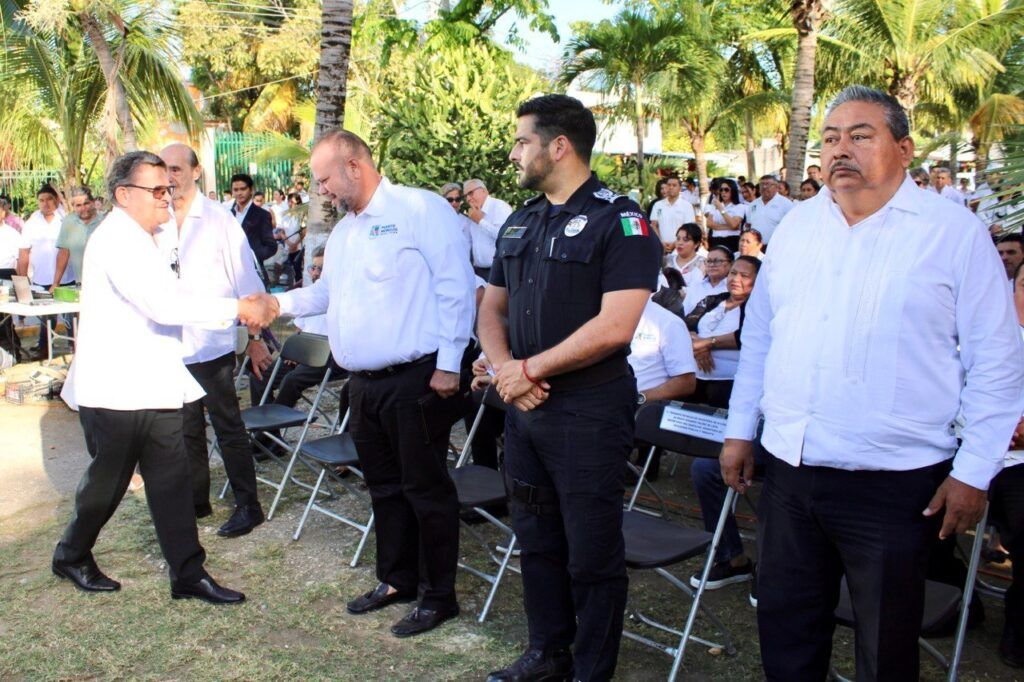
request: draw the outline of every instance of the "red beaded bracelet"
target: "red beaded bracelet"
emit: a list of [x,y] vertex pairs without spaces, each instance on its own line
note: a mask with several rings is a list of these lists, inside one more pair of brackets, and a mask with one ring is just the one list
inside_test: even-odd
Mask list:
[[540,386],[539,382],[530,376],[527,370],[527,359],[523,359],[521,365],[522,371],[524,375],[530,382],[539,387]]

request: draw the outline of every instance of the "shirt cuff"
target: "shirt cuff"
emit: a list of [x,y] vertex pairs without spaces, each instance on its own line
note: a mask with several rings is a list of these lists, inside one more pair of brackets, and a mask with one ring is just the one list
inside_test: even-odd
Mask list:
[[954,458],[951,475],[958,480],[980,490],[987,490],[992,480],[1002,469],[1004,465],[1004,457],[994,461],[960,449]]
[[737,412],[736,410],[730,410],[724,434],[725,438],[751,441],[755,438],[758,420],[760,416],[758,412],[744,413]]
[[461,364],[465,349],[442,345],[438,349],[438,355],[436,365],[436,369],[455,373],[459,373],[461,369]]
[[293,297],[290,293],[286,292],[284,293],[272,294],[278,301],[280,308],[280,315],[294,315]]

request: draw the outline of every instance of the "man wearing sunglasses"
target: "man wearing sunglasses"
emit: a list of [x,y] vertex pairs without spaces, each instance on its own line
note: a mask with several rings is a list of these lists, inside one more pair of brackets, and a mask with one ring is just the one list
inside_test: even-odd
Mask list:
[[[248,433],[242,420],[234,380],[236,334],[233,328],[210,330],[201,326],[185,325],[182,330],[183,356],[186,367],[207,394],[183,407],[184,435],[193,489],[193,502],[197,519],[211,516],[209,459],[206,437],[206,413],[210,418],[235,500],[235,509],[230,519],[219,528],[218,535],[229,538],[244,535],[263,522],[264,516],[257,497],[256,477]],[[245,232],[227,209],[199,193],[196,183],[203,170],[193,149],[181,143],[169,145],[159,155],[167,165],[170,180],[174,187],[172,218],[162,226],[158,239],[161,249],[172,254],[181,291],[196,296],[210,295],[237,298],[264,291]],[[271,364],[270,353],[259,337],[250,339],[247,350],[257,375]]]
[[512,212],[511,205],[490,195],[483,181],[475,178],[464,181],[462,195],[469,206],[468,215],[473,224],[471,232],[472,242],[472,257],[475,274],[487,281],[494,257],[496,240],[499,231]]
[[61,397],[78,411],[91,461],[78,487],[72,517],[53,555],[52,571],[87,592],[119,591],[121,584],[101,573],[91,551],[102,529],[122,500],[137,463],[145,480],[146,496],[156,534],[170,573],[172,598],[198,598],[216,605],[243,602],[244,594],[221,586],[204,570],[205,553],[198,538],[187,459],[182,432],[182,406],[204,394],[182,363],[181,324],[232,327],[236,316],[248,324],[259,309],[252,301],[180,294],[177,280],[156,240],[168,219],[172,188],[164,161],[150,152],[130,152],[111,164],[107,185],[114,207],[86,244],[77,349]]
[[466,242],[467,255],[472,259],[472,232],[474,228],[474,222],[463,212],[464,202],[464,198],[462,192],[462,186],[458,183],[454,182],[450,182],[441,187],[440,193],[456,213]]

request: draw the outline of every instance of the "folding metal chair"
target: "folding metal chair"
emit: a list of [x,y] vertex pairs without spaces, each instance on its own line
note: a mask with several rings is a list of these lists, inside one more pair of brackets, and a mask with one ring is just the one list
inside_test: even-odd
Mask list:
[[[256,447],[284,469],[284,474],[279,482],[258,476],[257,480],[274,488],[277,492],[267,515],[268,520],[272,519],[289,479],[308,490],[313,487],[294,478],[293,469],[311,424],[317,414],[317,409],[330,375],[327,363],[330,356],[330,350],[326,336],[300,332],[288,338],[277,357],[259,405],[242,410],[243,422],[251,435],[262,436],[290,453],[287,462],[273,449],[254,439]],[[301,410],[267,402],[276,377],[285,361],[317,368],[325,368],[323,376],[309,410],[305,412]],[[295,444],[291,445],[273,432],[299,426],[303,428]],[[316,474],[320,472],[306,463]]]
[[[958,669],[961,661],[971,600],[973,596],[985,534],[988,512],[988,504],[974,532],[965,584],[963,589],[943,583],[927,580],[925,588],[925,603],[921,629],[931,629],[950,618],[954,613],[958,613],[958,623],[956,631],[952,659],[948,658],[921,636],[918,640],[919,646],[947,671],[947,681],[952,682],[958,679]],[[835,612],[837,624],[852,628],[856,624],[847,584],[844,576],[841,587],[839,603]],[[833,667],[831,671],[832,677],[837,680],[846,681]]]
[[[666,653],[674,659],[668,678],[673,681],[679,673],[689,641],[720,649],[730,656],[737,654],[727,627],[702,601],[710,573],[728,514],[734,510],[737,497],[733,489],[728,489],[714,533],[681,526],[668,520],[629,508],[624,512],[623,530],[627,568],[638,570],[652,570],[691,598],[692,602],[682,631],[659,622],[635,610],[629,610],[629,619],[678,637],[677,642],[672,647],[624,628],[623,636]],[[642,406],[637,414],[636,438],[652,444],[644,469],[645,473],[656,448],[672,451],[695,457],[717,458],[721,448],[721,438],[712,436],[713,427],[723,412],[706,406],[680,403],[653,402]],[[699,556],[705,557],[699,585],[695,591],[684,581],[669,572],[666,568]],[[719,630],[725,641],[722,645],[692,634],[699,611]],[[701,438],[681,431],[683,423],[704,424]]]
[[236,392],[240,390],[242,381],[250,362],[250,358],[246,353],[249,341],[248,328],[243,326],[238,326],[236,329],[236,335],[235,352],[236,358],[241,358],[241,362],[237,370],[234,384]]
[[504,411],[508,408],[491,385],[473,397],[481,402],[466,439],[466,443],[451,475],[456,488],[460,507],[463,511],[471,510],[504,533],[503,552],[496,553],[484,538],[471,525],[460,519],[461,525],[484,549],[492,561],[498,565],[496,573],[489,573],[460,561],[459,567],[489,583],[491,588],[477,621],[482,623],[486,618],[502,579],[508,569],[518,573],[519,569],[509,564],[515,550],[516,538],[514,530],[490,513],[485,508],[507,503],[507,495],[501,472],[487,467],[467,463],[470,458],[472,442],[487,406]]
[[[347,412],[336,433],[331,436],[303,443],[299,449],[299,458],[305,462],[319,468],[320,472],[292,540],[298,540],[311,511],[316,511],[348,525],[362,532],[355,554],[349,565],[355,568],[375,523],[370,497],[336,472],[337,467],[345,466],[362,480],[364,478],[353,441],[350,435],[344,432],[351,412]],[[366,522],[362,523],[321,505],[317,500],[324,487],[332,485],[340,486],[367,505],[370,514]]]

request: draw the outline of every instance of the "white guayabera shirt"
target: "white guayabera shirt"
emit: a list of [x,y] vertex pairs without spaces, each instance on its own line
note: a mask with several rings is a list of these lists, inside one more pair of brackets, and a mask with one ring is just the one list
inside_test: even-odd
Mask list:
[[[915,186],[908,177],[890,201],[873,215],[850,227],[828,189],[796,206],[780,224],[746,308],[740,362],[731,399],[726,437],[751,440],[761,412],[766,420],[761,442],[770,453],[792,465],[806,464],[853,470],[911,470],[954,458],[952,476],[982,490],[1002,467],[1007,444],[1024,407],[1024,352],[1004,270],[986,229],[969,210]],[[952,423],[962,408],[965,423],[959,450]]]

